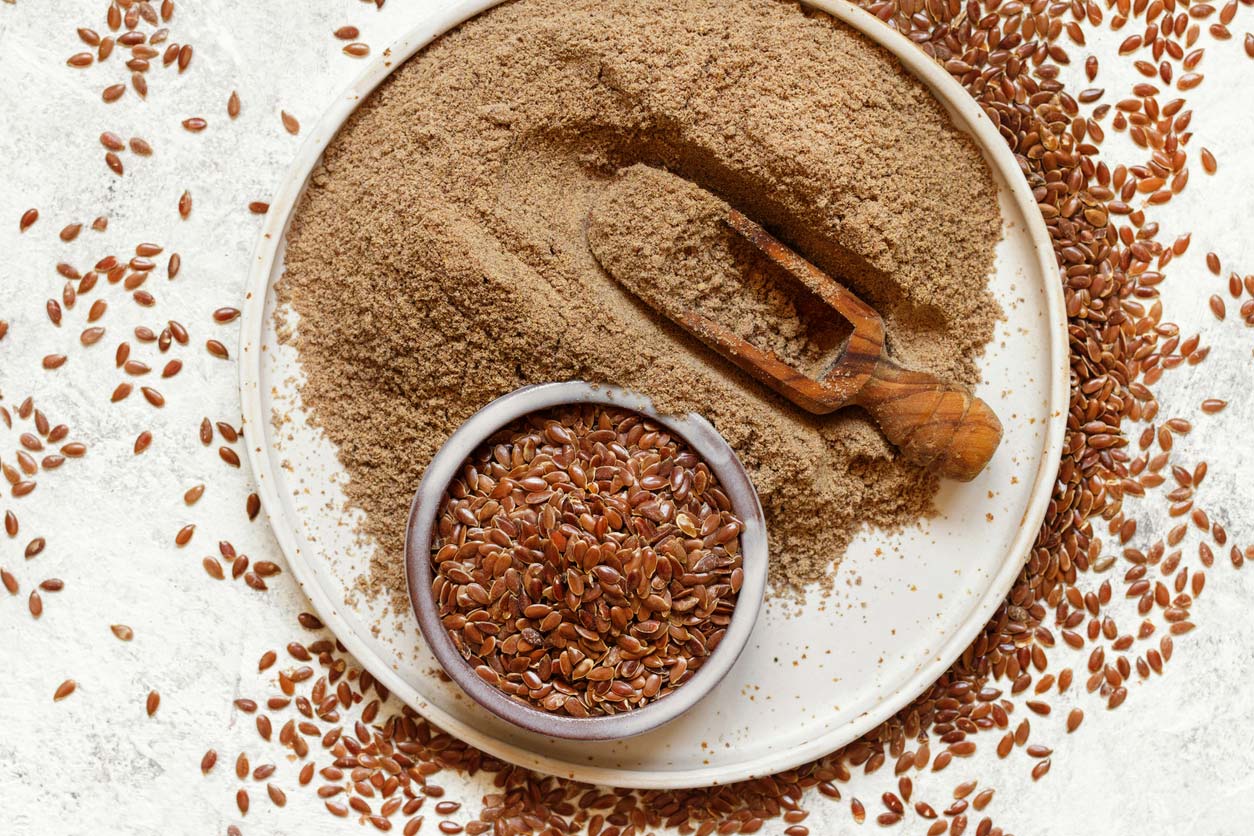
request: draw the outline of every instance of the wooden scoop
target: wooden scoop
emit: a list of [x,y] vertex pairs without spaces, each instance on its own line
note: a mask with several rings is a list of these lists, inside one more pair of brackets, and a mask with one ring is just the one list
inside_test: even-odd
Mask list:
[[[589,241],[599,262],[622,285],[758,380],[802,408],[816,414],[826,414],[853,403],[866,409],[905,458],[946,477],[968,482],[983,470],[1000,442],[1003,427],[989,405],[960,386],[902,367],[886,352],[882,318],[853,293],[780,242],[745,215],[703,192],[718,210],[714,216],[791,276],[852,325],[852,332],[827,365],[810,377],[772,351],[756,347],[728,326],[694,309],[692,305],[677,304],[673,294],[662,294],[640,275],[624,275],[624,271],[643,263],[637,256],[649,245],[644,241],[624,259],[602,245],[607,234],[630,234],[642,228],[663,228],[667,219],[652,218],[633,229],[623,228],[624,204],[607,211],[595,206],[589,220]],[[668,190],[699,188],[655,169],[644,169],[646,177]],[[696,240],[711,241],[707,229]],[[641,166],[636,166],[626,175],[632,178]],[[677,200],[691,196],[675,191]],[[669,178],[681,183],[678,187],[668,183]]]

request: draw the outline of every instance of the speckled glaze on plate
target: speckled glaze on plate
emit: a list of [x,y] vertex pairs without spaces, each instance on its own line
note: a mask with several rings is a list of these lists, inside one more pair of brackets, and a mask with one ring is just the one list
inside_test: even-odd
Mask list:
[[[763,602],[767,577],[768,546],[763,512],[756,491],[737,455],[710,422],[696,414],[678,417],[658,415],[647,397],[613,386],[594,386],[582,381],[563,381],[523,387],[497,398],[468,419],[444,444],[425,471],[411,506],[406,539],[406,574],[410,598],[424,638],[443,668],[471,698],[493,714],[532,732],[573,740],[615,740],[649,732],[671,721],[692,708],[729,673],[748,642]],[[616,715],[581,718],[551,713],[516,702],[478,677],[461,656],[446,632],[432,595],[431,542],[436,515],[447,488],[469,455],[496,431],[527,415],[556,406],[585,403],[609,405],[642,413],[683,440],[706,463],[724,489],[744,527],[741,537],[743,580],[726,634],[696,673],[667,696],[641,708]]]
[[1004,229],[990,286],[1007,312],[981,364],[984,382],[977,390],[1007,426],[1004,440],[988,469],[970,484],[945,483],[937,498],[938,516],[897,534],[863,531],[847,552],[832,594],[813,594],[804,610],[786,602],[768,601],[737,665],[698,707],[659,729],[624,741],[563,741],[528,732],[498,719],[436,674],[437,664],[421,642],[413,613],[393,614],[355,589],[372,548],[354,533],[356,513],[343,511],[345,474],[328,439],[306,425],[298,390],[301,374],[295,350],[275,337],[273,281],[282,273],[284,232],[312,167],[349,114],[394,68],[440,34],[496,2],[476,0],[435,7],[425,21],[371,61],[357,82],[333,103],[309,134],[274,199],[252,268],[241,336],[241,394],[250,443],[247,451],[278,541],[315,609],[351,652],[392,692],[439,726],[496,757],[538,771],[624,787],[682,787],[725,783],[787,769],[834,750],[891,716],[932,683],[975,637],[1006,594],[1029,551],[1050,497],[1062,443],[1067,401],[1066,313],[1048,236],[1026,183],[994,126],[956,82],[900,35],[863,11],[834,0],[811,2],[888,49],[944,103],[955,125],[971,134],[984,153],[998,186]]

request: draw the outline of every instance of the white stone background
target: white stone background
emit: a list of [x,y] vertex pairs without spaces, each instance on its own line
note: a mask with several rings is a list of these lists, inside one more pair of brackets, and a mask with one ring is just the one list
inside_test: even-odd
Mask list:
[[[195,45],[195,58],[185,75],[154,67],[146,102],[130,91],[114,105],[101,102],[100,89],[127,76],[118,53],[105,65],[71,70],[64,59],[81,49],[76,26],[105,30],[102,0],[18,1],[0,8],[0,243],[0,315],[11,327],[0,347],[0,393],[10,410],[26,396],[92,448],[87,456],[39,479],[39,489],[24,499],[0,498],[21,520],[17,539],[0,538],[0,561],[23,585],[19,597],[0,596],[0,829],[2,834],[220,834],[234,821],[248,833],[360,833],[358,822],[331,818],[276,747],[261,744],[250,718],[231,709],[235,696],[264,696],[273,683],[254,671],[261,652],[306,637],[294,622],[307,605],[288,574],[272,580],[269,594],[207,579],[198,562],[223,538],[254,558],[283,562],[262,518],[250,524],[242,512],[249,474],[231,470],[195,439],[200,416],[239,422],[236,367],[202,350],[209,336],[235,347],[236,325],[214,325],[212,310],[237,304],[261,219],[245,210],[248,200],[265,200],[301,142],[281,129],[280,107],[309,124],[363,65],[341,54],[331,30],[352,22],[377,52],[436,5],[430,2],[391,0],[382,11],[358,0],[178,3],[170,39]],[[1132,684],[1126,705],[1112,713],[1082,689],[1087,651],[1055,650],[1050,668],[1075,667],[1077,682],[1048,718],[1033,718],[1033,740],[1054,747],[1052,771],[1038,783],[1028,779],[1032,761],[1020,750],[999,762],[987,734],[976,757],[915,778],[915,795],[942,809],[957,782],[974,778],[998,791],[987,811],[1002,828],[1018,834],[1248,834],[1254,810],[1254,702],[1248,693],[1254,630],[1248,611],[1254,570],[1235,571],[1221,552],[1192,615],[1199,629],[1181,639],[1164,676]],[[1176,461],[1211,463],[1199,499],[1239,544],[1251,543],[1250,398],[1251,337],[1229,301],[1229,319],[1216,323],[1205,300],[1226,285],[1204,269],[1203,253],[1214,249],[1228,270],[1254,271],[1249,219],[1254,213],[1254,166],[1248,162],[1254,115],[1254,66],[1240,46],[1254,13],[1242,5],[1226,43],[1202,35],[1204,83],[1192,93],[1191,183],[1182,197],[1148,214],[1162,224],[1164,242],[1191,229],[1193,244],[1162,285],[1167,318],[1214,347],[1204,365],[1168,373],[1157,389],[1164,413],[1194,420],[1194,433],[1178,440]],[[139,309],[114,288],[95,292],[111,301],[105,340],[88,351],[76,344],[88,304],[69,310],[59,330],[48,322],[43,303],[60,292],[57,261],[87,266],[108,252],[127,253],[142,240],[182,253],[184,271],[171,283],[160,269],[148,285],[160,301],[153,310]],[[179,319],[191,330],[191,346],[170,351],[187,364],[180,376],[157,383],[169,404],[154,410],[138,394],[112,405],[114,345],[136,325]],[[844,787],[845,803],[808,798],[814,834],[874,831],[880,793],[895,788],[887,769]],[[1118,34],[1087,29],[1088,47],[1071,46],[1070,90],[1082,89],[1079,68],[1089,51],[1102,57],[1101,85],[1114,102],[1138,80],[1116,53],[1119,40],[1144,28],[1134,23]],[[232,761],[239,750],[281,766],[274,781],[289,791],[286,809],[273,808],[258,784],[246,819],[235,811]],[[125,177],[108,172],[97,137],[102,130],[146,137],[156,149],[151,159],[124,153]],[[1169,526],[1161,499],[1129,506],[1140,523],[1137,541],[1145,545]],[[65,591],[45,594],[45,613],[37,622],[26,611],[26,592],[47,576],[65,579]],[[102,214],[111,219],[106,234],[86,230],[69,246],[57,240],[59,228]],[[444,775],[440,780],[473,812],[487,785]],[[1141,161],[1133,146],[1108,130],[1107,161]],[[1062,723],[1071,703],[1083,707],[1088,717],[1078,733],[1066,736]],[[1221,171],[1207,178],[1195,158],[1201,144],[1215,151]],[[848,813],[849,794],[863,798],[870,820],[858,828]],[[1227,398],[1232,405],[1217,417],[1200,415],[1203,397]],[[222,754],[214,774],[201,777],[199,759],[211,745]],[[229,90],[239,89],[244,113],[233,123],[224,114]],[[209,485],[199,505],[185,508],[180,495],[198,481]],[[21,548],[33,536],[47,537],[47,551],[27,562]],[[183,222],[174,208],[184,188],[194,194],[194,213]],[[59,371],[43,371],[39,358],[54,351],[71,356]],[[35,227],[19,235],[17,218],[32,205],[42,213]],[[198,527],[188,548],[174,548],[174,533],[189,521]],[[66,677],[78,680],[78,692],[56,704],[52,692]],[[17,435],[0,427],[0,456],[11,463]],[[192,114],[208,118],[208,130],[190,135],[178,123]],[[146,428],[156,437],[146,454],[132,455],[133,439]],[[135,641],[121,644],[108,629],[119,621],[135,628]],[[163,695],[156,717],[146,717],[143,700],[151,688]],[[895,832],[923,834],[927,824],[912,816]],[[154,347],[135,352],[159,368]],[[1139,622],[1128,605],[1124,630]],[[1183,545],[1196,564],[1192,533]],[[777,820],[761,832],[783,832]]]

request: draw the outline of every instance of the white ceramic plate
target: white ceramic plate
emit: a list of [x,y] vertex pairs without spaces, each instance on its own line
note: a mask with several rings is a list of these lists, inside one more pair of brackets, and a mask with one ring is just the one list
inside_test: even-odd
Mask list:
[[[892,715],[932,683],[972,641],[1008,591],[1033,541],[1048,502],[1061,447],[1067,399],[1065,318],[1060,285],[1046,231],[1016,163],[991,123],[957,83],[904,38],[855,7],[831,0],[812,2],[887,47],[943,101],[955,123],[979,143],[998,183],[1005,228],[991,285],[1007,313],[981,365],[986,381],[978,391],[1005,422],[1005,437],[989,468],[971,484],[946,483],[938,498],[939,516],[899,535],[871,531],[859,537],[844,558],[835,592],[823,600],[816,594],[802,615],[768,603],[741,660],[717,689],[690,713],[663,728],[629,741],[591,744],[547,739],[499,722],[438,676],[411,614],[391,615],[353,589],[370,556],[342,509],[345,474],[329,441],[306,425],[297,390],[301,374],[295,351],[275,339],[273,283],[282,273],[284,231],[308,175],[348,115],[392,70],[440,34],[497,2],[472,0],[439,10],[370,64],[358,81],[333,104],[309,135],[274,200],[251,270],[240,357],[243,410],[253,443],[248,450],[264,505],[292,570],[324,621],[375,677],[431,721],[488,753],[533,770],[625,787],[682,787],[725,783],[791,768],[842,746]],[[292,419],[276,429],[271,420],[276,411]]]

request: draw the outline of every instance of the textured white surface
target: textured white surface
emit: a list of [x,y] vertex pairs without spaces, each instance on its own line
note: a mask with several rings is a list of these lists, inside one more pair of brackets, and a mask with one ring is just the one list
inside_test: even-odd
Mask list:
[[[199,417],[238,421],[235,369],[202,351],[211,335],[234,347],[235,328],[211,323],[212,309],[236,302],[260,220],[245,210],[247,200],[265,199],[298,146],[279,124],[280,107],[309,122],[359,68],[330,37],[331,29],[351,21],[377,50],[431,5],[393,0],[381,11],[356,1],[181,4],[171,25],[171,40],[195,44],[195,61],[184,76],[154,68],[148,98],[102,104],[99,89],[126,76],[117,55],[104,66],[71,71],[63,60],[81,48],[73,29],[83,24],[103,31],[104,3],[73,0],[52,5],[22,0],[0,6],[0,66],[9,91],[0,100],[0,246],[0,317],[11,323],[0,349],[0,391],[10,408],[27,395],[92,451],[49,476],[25,499],[0,498],[22,521],[18,539],[0,538],[0,560],[23,584],[19,598],[0,592],[0,663],[8,675],[0,692],[0,794],[4,834],[220,834],[235,820],[232,757],[244,749],[256,763],[275,758],[289,804],[275,811],[257,785],[244,833],[358,833],[356,823],[330,818],[312,793],[295,788],[295,768],[258,739],[250,719],[231,710],[232,697],[268,695],[274,683],[254,671],[260,652],[303,637],[293,616],[307,606],[285,574],[267,595],[207,578],[198,563],[224,538],[255,559],[279,559],[263,520],[249,524],[242,512],[249,477],[229,469],[194,437]],[[1246,834],[1254,807],[1248,743],[1254,730],[1254,704],[1245,693],[1254,635],[1246,604],[1254,590],[1252,570],[1234,571],[1221,553],[1192,617],[1200,628],[1180,641],[1164,676],[1132,685],[1125,707],[1110,713],[1076,686],[1068,698],[1087,710],[1080,732],[1063,735],[1064,699],[1050,718],[1033,718],[1033,740],[1055,747],[1052,772],[1037,784],[1029,780],[1030,761],[1020,750],[998,762],[984,737],[977,757],[916,779],[915,796],[942,808],[955,783],[975,776],[998,792],[988,811],[1002,828],[1021,834]],[[1254,65],[1240,49],[1254,14],[1241,7],[1229,42],[1204,42],[1206,83],[1187,95],[1195,108],[1193,144],[1215,150],[1221,173],[1207,178],[1195,161],[1187,194],[1151,216],[1162,224],[1164,241],[1192,229],[1193,247],[1166,272],[1166,316],[1214,347],[1204,365],[1167,374],[1157,390],[1164,412],[1193,419],[1196,430],[1177,442],[1177,459],[1212,463],[1199,498],[1240,544],[1251,542],[1250,442],[1251,337],[1229,302],[1229,320],[1216,324],[1205,303],[1226,284],[1205,271],[1203,253],[1214,249],[1229,270],[1254,272],[1247,220],[1254,212],[1253,167],[1242,165],[1254,104]],[[87,304],[68,312],[60,329],[52,328],[42,308],[63,284],[52,268],[62,259],[85,267],[107,252],[128,253],[139,241],[154,241],[183,254],[183,273],[172,283],[159,274],[148,282],[159,304],[140,310],[115,287],[91,295],[110,299],[106,339],[87,351],[76,344]],[[182,374],[158,385],[169,403],[156,411],[137,395],[113,405],[113,346],[138,323],[154,324],[177,318],[193,333]],[[1076,71],[1088,50],[1104,56],[1099,83],[1113,102],[1136,80],[1113,56],[1125,33],[1089,34],[1089,48],[1071,48]],[[104,129],[147,138],[156,150],[150,159],[123,154],[128,173],[120,179],[106,169],[97,136]],[[814,834],[879,831],[853,825],[847,807],[815,797],[809,825]],[[841,788],[864,799],[872,819],[892,779],[882,772]],[[46,576],[65,579],[65,591],[45,594],[45,615],[34,622],[25,608],[25,593]],[[1167,528],[1161,500],[1136,508],[1142,545]],[[109,214],[108,233],[85,232],[70,246],[55,237],[62,225]],[[448,778],[441,781],[473,810],[486,785]],[[1051,655],[1051,668],[1083,667],[1085,655],[1063,649]],[[199,756],[212,745],[223,758],[211,778],[200,777]],[[1196,407],[1208,395],[1232,401],[1221,415],[1203,418]],[[197,507],[183,507],[181,492],[202,480],[210,486]],[[180,222],[174,206],[184,188],[195,195],[193,216]],[[78,692],[54,705],[51,692],[67,676],[79,680]],[[231,88],[240,90],[244,113],[228,123],[224,103]],[[56,350],[71,355],[64,368],[45,373],[39,358]],[[16,219],[31,205],[40,208],[41,221],[19,236]],[[209,129],[195,137],[178,126],[190,114],[209,118]],[[34,535],[48,538],[46,552],[27,562],[21,548]],[[1107,142],[1107,158],[1140,161],[1117,137]],[[153,446],[136,460],[130,449],[142,429],[154,431]],[[151,720],[144,714],[144,695],[153,687],[162,693],[162,707]],[[198,524],[191,545],[175,549],[174,533],[188,521]],[[118,643],[107,627],[120,621],[136,629],[133,643]],[[16,435],[0,429],[0,456],[11,463]],[[921,833],[927,828],[914,817],[898,832]],[[149,345],[136,353],[153,364],[158,353]],[[1187,557],[1197,553],[1192,533],[1183,544]],[[1130,605],[1120,622],[1137,623]]]

